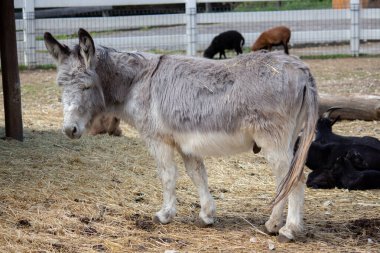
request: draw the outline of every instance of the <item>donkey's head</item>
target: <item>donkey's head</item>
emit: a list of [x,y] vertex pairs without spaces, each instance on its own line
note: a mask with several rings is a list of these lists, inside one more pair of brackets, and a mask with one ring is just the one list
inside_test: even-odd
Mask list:
[[57,84],[63,88],[62,99],[64,114],[63,131],[69,138],[80,138],[83,133],[90,127],[94,118],[105,109],[105,103],[99,79],[95,69],[97,64],[96,49],[92,38],[88,32],[83,29],[78,29],[79,43],[80,44],[71,49],[65,45],[60,44],[50,33],[46,32],[44,35],[45,44],[49,52],[57,63]]

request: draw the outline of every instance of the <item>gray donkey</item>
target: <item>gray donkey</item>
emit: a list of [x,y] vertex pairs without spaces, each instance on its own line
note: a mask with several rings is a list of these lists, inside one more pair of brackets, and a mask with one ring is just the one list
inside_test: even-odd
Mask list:
[[[269,233],[279,233],[279,241],[286,241],[294,239],[297,232],[302,229],[302,222],[304,198],[304,186],[303,169],[309,146],[313,138],[318,109],[317,92],[315,82],[307,66],[297,58],[280,53],[259,52],[242,55],[230,60],[220,61],[183,56],[158,55],[143,53],[120,52],[113,49],[95,45],[91,35],[83,29],[78,29],[79,44],[71,48],[61,44],[49,33],[45,33],[44,38],[47,49],[57,63],[57,84],[63,88],[62,100],[64,113],[63,131],[69,138],[79,138],[91,126],[93,119],[105,113],[122,119],[137,129],[157,163],[158,171],[163,187],[163,206],[154,216],[154,221],[164,224],[169,223],[176,214],[176,200],[175,191],[177,172],[174,156],[176,150],[182,157],[188,174],[199,191],[201,208],[199,224],[203,226],[214,223],[215,203],[209,191],[207,175],[203,160],[204,156],[228,155],[251,150],[257,152],[261,150],[273,168],[277,186],[277,193],[272,205],[272,213],[265,226]],[[293,146],[302,129],[302,137],[297,151],[293,156]],[[283,210],[288,198],[288,213],[285,226],[283,220]]]

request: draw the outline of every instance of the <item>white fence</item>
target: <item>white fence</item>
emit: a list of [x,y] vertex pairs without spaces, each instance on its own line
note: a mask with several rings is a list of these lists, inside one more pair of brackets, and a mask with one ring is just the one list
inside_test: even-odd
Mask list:
[[[370,29],[360,28],[360,22],[367,20],[380,20],[380,9],[360,9],[358,0],[351,0],[351,9],[304,10],[265,12],[234,12],[212,13],[197,13],[196,3],[220,2],[209,0],[135,0],[131,1],[115,0],[83,0],[79,1],[69,0],[64,1],[40,0],[15,0],[15,8],[23,8],[23,20],[16,20],[16,28],[22,40],[18,42],[19,62],[31,67],[48,62],[41,61],[36,54],[46,54],[46,49],[42,37],[44,31],[49,31],[55,34],[72,34],[81,27],[93,32],[98,32],[138,29],[146,27],[153,27],[178,26],[183,28],[162,34],[119,34],[115,32],[96,39],[96,43],[122,50],[148,50],[152,49],[181,50],[186,50],[188,55],[196,55],[198,50],[203,50],[216,34],[204,28],[211,24],[222,24],[226,27],[241,27],[241,23],[248,24],[251,28],[242,32],[248,44],[253,42],[263,30],[255,28],[264,24],[286,24],[290,22],[301,25],[306,24],[321,23],[320,27],[312,27],[293,31],[290,43],[293,47],[302,44],[327,43],[350,43],[351,47],[348,51],[353,55],[359,55],[360,40],[380,40],[380,26]],[[181,14],[151,15],[112,17],[70,18],[34,19],[34,12],[35,8],[116,5],[168,4],[185,3],[185,12]],[[65,39],[64,43],[70,45],[76,43],[78,39]],[[339,21],[342,25],[335,27],[327,24]],[[233,2],[228,0],[222,2]]]

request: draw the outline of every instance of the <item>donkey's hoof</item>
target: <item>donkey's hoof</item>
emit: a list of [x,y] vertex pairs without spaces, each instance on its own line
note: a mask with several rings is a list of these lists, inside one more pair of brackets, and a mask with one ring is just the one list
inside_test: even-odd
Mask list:
[[270,220],[268,220],[265,224],[265,231],[266,231],[265,233],[272,235],[276,235],[280,232],[279,231],[284,224],[282,223],[284,222],[277,223],[273,222]]
[[167,224],[171,221],[169,220],[162,221],[158,215],[155,215],[153,218],[153,223],[158,224]]
[[272,235],[278,235],[278,232],[273,232],[269,231],[265,225],[261,227],[261,230],[266,234],[274,236]]
[[158,216],[155,215],[152,220],[153,220],[153,223],[157,224],[161,224],[161,222]]
[[293,238],[289,238],[284,235],[280,234],[279,234],[277,238],[277,241],[280,243],[288,243],[294,241]]
[[285,226],[280,229],[278,238],[278,242],[284,243],[292,241],[294,241],[296,233],[302,230],[300,229],[303,229],[298,226],[290,225],[287,226]]
[[211,227],[213,226],[213,222],[209,223],[207,223],[203,220],[199,218],[195,221],[195,225],[200,228],[204,228]]
[[170,223],[173,219],[176,213],[175,209],[170,210],[170,211],[164,209],[157,212],[156,212],[153,218],[153,222],[159,224],[166,224]]
[[266,226],[261,226],[261,232],[262,230],[265,234],[270,235],[274,235],[274,233],[269,231]]

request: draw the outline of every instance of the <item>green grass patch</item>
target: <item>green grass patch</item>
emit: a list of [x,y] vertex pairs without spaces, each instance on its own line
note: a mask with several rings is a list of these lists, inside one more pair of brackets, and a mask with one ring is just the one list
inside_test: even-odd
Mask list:
[[179,54],[184,55],[182,54],[186,54],[186,50],[165,50],[157,49],[154,49],[145,51],[146,52],[157,54],[171,55],[175,54],[175,55]]
[[38,69],[48,69],[46,70],[52,69],[56,69],[56,65],[52,64],[44,64],[42,65],[38,65]]
[[[53,64],[40,64],[42,65],[38,65],[33,68],[34,69],[45,69],[47,70],[52,69],[56,69],[56,66]],[[28,66],[21,64],[18,67],[19,71],[27,70],[31,69]]]
[[332,6],[332,0],[293,0],[289,1],[284,1],[262,2],[248,2],[242,3],[236,6],[233,11],[239,12],[250,11],[265,11],[288,10],[294,10],[317,9],[330,9]]
[[301,59],[333,59],[346,58],[350,58],[354,57],[350,54],[330,54],[328,55],[310,55],[300,56]]
[[[65,40],[75,38],[79,37],[78,36],[77,34],[60,34],[56,35],[53,35],[55,39],[56,38],[58,40]],[[36,40],[44,40],[44,37],[42,36],[36,36]]]
[[40,87],[36,86],[37,85],[30,84],[26,83],[28,84],[23,84],[22,87],[22,96],[26,95],[30,95],[34,96],[38,94],[40,91]]
[[[349,54],[331,54],[327,55],[310,55],[300,56],[301,59],[333,59],[350,58],[357,58]],[[379,54],[375,55],[371,54],[359,54],[359,57],[362,58],[369,58],[378,57],[380,56]]]

